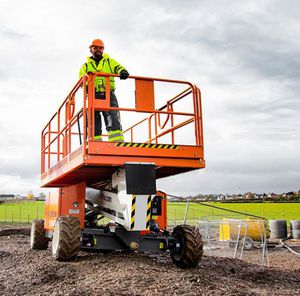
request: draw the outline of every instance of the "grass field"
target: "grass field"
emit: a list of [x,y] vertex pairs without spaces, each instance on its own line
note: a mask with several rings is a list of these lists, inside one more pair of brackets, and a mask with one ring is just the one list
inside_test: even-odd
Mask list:
[[[216,203],[210,202],[206,204],[227,209],[264,217],[269,220],[275,219],[294,220],[300,220],[300,203]],[[195,222],[201,219],[215,220],[219,220],[223,217],[232,218],[245,218],[247,215],[239,215],[235,213],[231,213],[226,211],[213,208],[202,205],[190,203],[187,218],[188,221]],[[183,219],[186,207],[186,203],[169,203],[168,208],[168,219],[171,221],[177,221]]]
[[24,201],[26,202],[12,203],[8,203],[0,204],[0,222],[20,222],[24,223],[25,222],[30,223],[32,220],[37,218],[42,219],[44,216],[44,202],[42,201],[33,201],[35,202],[28,201]]
[[[267,218],[268,220],[273,219],[300,220],[300,203],[222,203],[206,203],[208,204],[232,210],[239,211]],[[43,218],[44,214],[44,202],[31,202],[27,201],[25,202],[0,204],[0,222],[30,223],[34,218]],[[218,220],[223,217],[232,218],[245,218],[245,215],[239,215],[221,210],[204,206],[202,205],[190,203],[187,218],[187,222],[194,225],[199,220],[203,219],[214,220]],[[182,223],[186,207],[186,203],[173,203],[169,202],[168,207],[168,219],[171,224],[177,223]]]

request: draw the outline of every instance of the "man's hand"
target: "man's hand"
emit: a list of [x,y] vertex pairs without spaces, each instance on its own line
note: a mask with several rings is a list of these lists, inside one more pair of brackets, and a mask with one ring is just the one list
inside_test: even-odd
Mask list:
[[120,72],[120,79],[123,80],[127,79],[129,75],[128,71],[124,69]]

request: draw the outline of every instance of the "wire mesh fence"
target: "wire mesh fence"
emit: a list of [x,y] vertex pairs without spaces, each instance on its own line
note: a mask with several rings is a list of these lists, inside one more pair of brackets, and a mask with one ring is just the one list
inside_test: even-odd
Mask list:
[[268,255],[268,248],[267,250],[269,233],[266,221],[262,220],[248,219],[239,219],[223,218],[220,220],[202,220],[198,221],[197,228],[202,235],[204,246],[204,253],[209,256],[226,257],[237,258],[241,260],[246,260],[251,258],[251,261],[259,264],[269,266]]

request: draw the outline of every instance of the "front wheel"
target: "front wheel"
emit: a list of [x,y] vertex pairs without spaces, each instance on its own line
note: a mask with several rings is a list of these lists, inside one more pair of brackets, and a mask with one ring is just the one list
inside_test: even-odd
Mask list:
[[185,225],[181,225],[174,228],[172,235],[175,239],[175,243],[176,247],[175,249],[171,251],[171,257],[173,261],[178,267],[183,268],[187,268],[196,267],[201,259],[203,252],[203,247],[202,236],[199,231],[194,228],[190,226]]
[[65,261],[70,260],[76,257],[80,249],[80,241],[81,235],[80,222],[78,218],[70,216],[60,216],[56,221],[52,241],[52,254],[55,259],[61,261]]

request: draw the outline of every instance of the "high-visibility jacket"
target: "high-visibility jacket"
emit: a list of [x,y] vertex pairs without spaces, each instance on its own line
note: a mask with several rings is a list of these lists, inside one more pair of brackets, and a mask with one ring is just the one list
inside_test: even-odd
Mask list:
[[[101,72],[113,74],[120,74],[121,71],[125,69],[125,67],[124,67],[115,60],[109,57],[110,56],[104,53],[101,60],[97,62],[93,59],[91,57],[87,57],[87,62],[81,66],[79,73],[79,77],[83,77],[86,73],[91,72],[95,73],[97,72]],[[95,77],[95,88],[96,92],[104,92],[105,90],[105,77]],[[115,89],[115,82],[114,77],[110,77],[110,90],[114,91]]]

